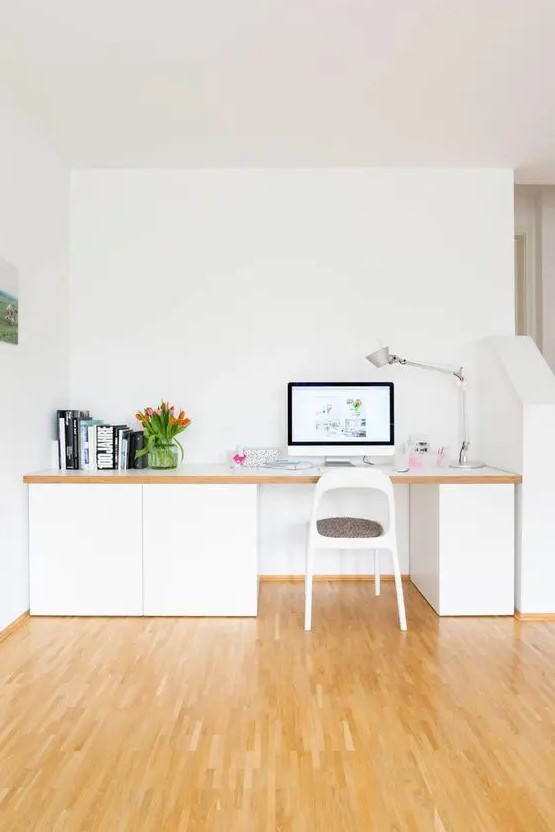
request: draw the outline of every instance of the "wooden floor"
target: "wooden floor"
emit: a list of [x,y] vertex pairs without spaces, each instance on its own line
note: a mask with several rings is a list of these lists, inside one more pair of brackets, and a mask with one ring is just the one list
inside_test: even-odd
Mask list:
[[374,599],[372,584],[315,584],[313,631],[310,635],[302,631],[302,585],[262,585],[260,619],[34,619],[0,645],[0,832],[136,832],[342,832],[348,830],[387,832],[542,832],[555,829],[555,623],[519,623],[511,619],[439,619],[411,585],[406,586],[409,632],[398,631],[392,583],[383,586],[381,599]]

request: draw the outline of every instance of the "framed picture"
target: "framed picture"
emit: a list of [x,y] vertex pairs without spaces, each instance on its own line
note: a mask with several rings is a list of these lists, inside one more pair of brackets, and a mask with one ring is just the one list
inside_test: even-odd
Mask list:
[[19,297],[19,270],[12,264],[0,257],[0,342],[12,344],[18,344]]

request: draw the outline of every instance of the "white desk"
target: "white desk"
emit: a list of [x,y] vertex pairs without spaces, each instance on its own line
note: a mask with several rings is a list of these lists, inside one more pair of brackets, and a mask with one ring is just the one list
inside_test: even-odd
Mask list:
[[[191,466],[168,472],[151,470],[118,472],[48,471],[23,477],[29,486],[31,613],[49,615],[256,615],[258,599],[258,486],[314,484],[325,469],[287,471],[272,469],[233,469],[223,465]],[[410,484],[410,578],[439,615],[512,615],[514,603],[514,489],[521,481],[520,476],[488,468],[466,472],[445,468],[398,474],[386,469],[395,483]]]

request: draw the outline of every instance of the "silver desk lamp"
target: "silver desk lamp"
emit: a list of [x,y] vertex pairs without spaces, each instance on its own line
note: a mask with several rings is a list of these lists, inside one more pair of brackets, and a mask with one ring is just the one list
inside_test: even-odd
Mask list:
[[403,365],[407,365],[449,374],[457,378],[460,382],[462,423],[462,442],[457,461],[451,462],[451,467],[467,469],[475,469],[484,467],[484,462],[468,459],[467,454],[469,443],[467,432],[466,400],[465,385],[466,380],[462,367],[456,370],[432,364],[410,361],[390,353],[388,346],[379,349],[365,357],[370,363],[379,368],[397,363]]

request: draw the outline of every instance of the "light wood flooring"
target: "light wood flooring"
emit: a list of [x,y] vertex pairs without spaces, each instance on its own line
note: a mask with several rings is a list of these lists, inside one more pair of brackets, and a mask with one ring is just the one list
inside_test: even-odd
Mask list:
[[510,619],[439,619],[411,585],[405,585],[409,632],[398,631],[393,584],[385,584],[378,600],[370,583],[315,584],[313,630],[309,635],[302,630],[303,588],[298,584],[264,584],[259,619],[33,619],[0,645],[0,832],[282,832],[396,832],[542,832],[555,829],[555,623],[520,623]]

